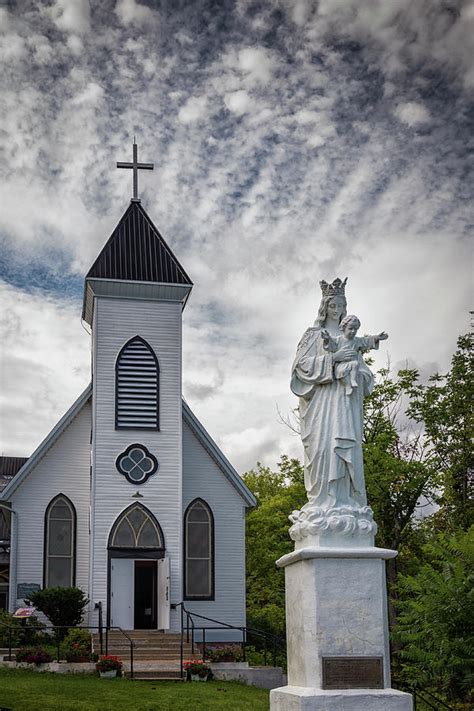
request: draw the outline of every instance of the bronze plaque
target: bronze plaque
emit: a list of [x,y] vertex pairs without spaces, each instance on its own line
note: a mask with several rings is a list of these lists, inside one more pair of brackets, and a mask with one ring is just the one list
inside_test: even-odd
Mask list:
[[366,688],[369,689],[379,689],[383,688],[383,657],[322,657],[322,677],[323,679],[322,688],[330,690]]

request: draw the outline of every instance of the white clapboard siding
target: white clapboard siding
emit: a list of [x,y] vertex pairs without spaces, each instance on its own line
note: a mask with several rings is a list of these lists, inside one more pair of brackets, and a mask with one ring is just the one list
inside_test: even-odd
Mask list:
[[16,583],[36,583],[43,587],[44,541],[44,520],[47,507],[51,500],[61,493],[67,496],[72,502],[76,511],[76,584],[88,595],[89,561],[89,528],[91,405],[89,400],[61,435],[19,486],[13,493],[10,500],[17,517],[16,529],[18,537],[17,546]]
[[[243,499],[198,440],[187,424],[183,422],[183,513],[194,498],[203,498],[212,510],[214,518],[215,544],[215,601],[184,601],[186,608],[197,613],[232,625],[245,626],[245,511]],[[227,633],[224,639],[233,639]],[[200,624],[196,618],[195,625]]]
[[[93,483],[94,501],[92,511],[93,543],[92,562],[92,597],[94,601],[102,601],[105,610],[107,598],[107,544],[112,525],[121,512],[136,500],[132,497],[138,490],[142,497],[137,500],[151,510],[161,525],[165,540],[166,554],[171,560],[171,603],[181,601],[181,559],[182,553],[181,494],[181,458],[182,436],[181,389],[181,319],[182,305],[177,302],[157,302],[100,297],[96,299],[93,329]],[[117,357],[125,344],[137,335],[149,344],[158,359],[160,384],[159,393],[160,429],[115,429],[115,370]],[[141,443],[158,459],[159,470],[143,485],[131,484],[116,469],[115,460],[129,445]],[[172,616],[172,629],[177,628],[179,621],[176,612]]]

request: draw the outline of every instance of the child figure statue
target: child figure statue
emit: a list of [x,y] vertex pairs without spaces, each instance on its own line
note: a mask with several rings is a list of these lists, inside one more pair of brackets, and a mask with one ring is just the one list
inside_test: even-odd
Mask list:
[[326,329],[320,330],[323,341],[323,347],[327,350],[334,353],[339,353],[345,358],[334,363],[334,378],[345,381],[345,393],[349,396],[358,385],[358,379],[359,373],[368,386],[372,381],[373,375],[363,360],[361,352],[371,349],[377,349],[379,341],[388,339],[388,334],[384,332],[376,335],[367,335],[363,337],[357,337],[356,334],[361,325],[357,315],[348,315],[340,322],[340,329],[343,334],[332,338]]

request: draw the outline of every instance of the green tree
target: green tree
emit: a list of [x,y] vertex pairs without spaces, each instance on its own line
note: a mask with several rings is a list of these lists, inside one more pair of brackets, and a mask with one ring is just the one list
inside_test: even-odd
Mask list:
[[258,463],[256,470],[252,470],[243,476],[244,481],[257,498],[257,506],[247,514],[246,530],[247,586],[247,604],[248,626],[270,632],[282,637],[285,632],[284,571],[276,567],[275,561],[293,549],[293,543],[289,537],[288,530],[290,524],[288,518],[291,511],[302,506],[307,499],[303,479],[303,470],[299,461],[282,455],[276,473]]
[[460,530],[455,534],[438,533],[431,542],[423,546],[423,561],[415,575],[400,574],[398,581],[399,597],[398,602],[399,612],[395,636],[403,646],[400,653],[400,675],[411,687],[432,688],[444,694],[449,700],[463,702],[462,708],[472,708],[472,690],[474,683],[474,528],[468,531]]
[[441,484],[438,500],[440,508],[438,516],[440,527],[449,528],[460,525],[466,530],[473,522],[474,450],[472,446],[474,434],[474,417],[472,405],[474,398],[474,365],[473,334],[467,334],[459,337],[449,373],[445,375],[434,375],[427,386],[414,383],[409,390],[410,404],[406,413],[418,423],[423,423],[425,437],[427,444],[427,457],[441,475]]

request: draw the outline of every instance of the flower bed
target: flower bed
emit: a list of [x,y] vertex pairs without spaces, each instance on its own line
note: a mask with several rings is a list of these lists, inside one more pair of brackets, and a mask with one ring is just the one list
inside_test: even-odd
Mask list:
[[240,662],[242,659],[242,652],[239,647],[231,646],[224,646],[218,647],[208,648],[206,655],[210,662],[214,663],[229,662]]
[[24,662],[37,665],[50,663],[53,659],[52,655],[46,650],[40,647],[27,647],[21,648],[16,652],[16,662]]

